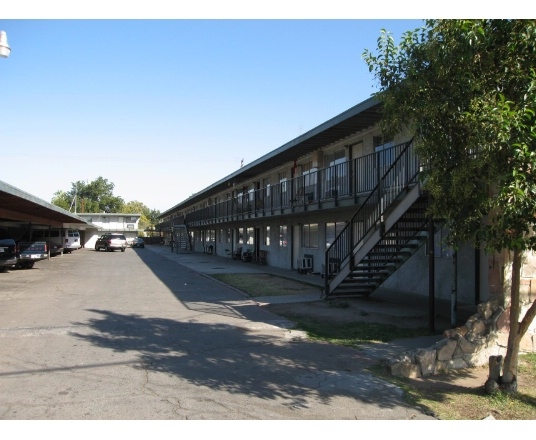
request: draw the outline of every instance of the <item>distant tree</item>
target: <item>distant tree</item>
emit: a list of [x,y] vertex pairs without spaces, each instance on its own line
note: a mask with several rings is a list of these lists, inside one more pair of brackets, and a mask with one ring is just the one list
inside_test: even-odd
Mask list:
[[66,210],[71,210],[72,197],[71,197],[70,193],[63,191],[60,190],[55,192],[53,197],[51,201],[51,203],[57,206]]
[[432,195],[431,211],[436,218],[446,219],[450,231],[449,242],[455,246],[462,241],[471,240],[492,252],[506,250],[512,254],[512,268],[510,298],[510,327],[501,383],[512,392],[517,390],[516,378],[520,341],[536,315],[535,301],[520,322],[520,274],[523,251],[536,249],[536,239],[533,233],[536,223],[536,30],[536,20],[427,20],[422,28],[406,32],[397,46],[389,32],[382,31],[375,53],[366,50],[362,56],[379,82],[380,90],[378,96],[384,105],[382,127],[386,136],[407,129],[416,135],[417,152],[426,167],[423,178],[424,186]]
[[160,211],[156,210],[152,210],[145,205],[141,202],[137,201],[132,201],[125,204],[123,208],[123,213],[141,213],[139,225],[139,229],[145,230],[146,229],[154,229],[158,222],[158,218],[160,215]]
[[106,213],[121,212],[125,202],[121,197],[113,195],[114,184],[106,179],[99,177],[88,184],[80,190],[78,192],[82,199],[90,201],[98,210],[93,212],[104,212]]
[[64,209],[81,213],[102,212],[110,213],[141,214],[139,225],[139,229],[144,230],[150,228],[154,228],[158,222],[160,211],[151,209],[141,202],[136,200],[125,203],[123,198],[113,195],[114,184],[106,179],[100,177],[89,183],[83,181],[79,181],[71,183],[71,190],[67,191],[60,190],[54,193],[51,203]]
[[81,181],[74,182],[70,191],[66,192],[62,191],[57,191],[52,199],[52,203],[65,209],[82,213],[94,212],[97,213],[105,212],[103,213],[121,212],[125,202],[121,197],[113,195],[114,184],[106,179],[100,177],[88,183]]
[[146,205],[141,202],[137,201],[130,201],[123,205],[122,213],[141,214],[139,225],[139,229],[143,231],[151,225],[148,215],[150,213],[150,209]]
[[159,221],[159,217],[161,214],[162,213],[158,210],[153,210],[150,210],[147,216],[152,226],[156,226],[157,225]]

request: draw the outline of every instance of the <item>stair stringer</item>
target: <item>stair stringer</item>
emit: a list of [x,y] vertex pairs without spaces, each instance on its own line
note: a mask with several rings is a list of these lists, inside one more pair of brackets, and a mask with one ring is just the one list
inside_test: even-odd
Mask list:
[[180,225],[173,225],[173,238],[175,242],[175,250],[177,253],[182,252],[191,252],[192,248],[190,241],[190,238],[187,227],[184,223]]
[[353,264],[350,264],[351,261],[349,257],[342,263],[338,273],[332,276],[329,282],[330,288],[330,294],[325,297],[329,298],[337,296],[335,290],[348,278],[352,275],[352,271],[372,250],[382,239],[386,233],[390,231],[402,217],[422,195],[421,185],[415,184],[403,192],[386,210],[382,216],[368,232],[363,239],[354,248],[352,253],[353,259]]

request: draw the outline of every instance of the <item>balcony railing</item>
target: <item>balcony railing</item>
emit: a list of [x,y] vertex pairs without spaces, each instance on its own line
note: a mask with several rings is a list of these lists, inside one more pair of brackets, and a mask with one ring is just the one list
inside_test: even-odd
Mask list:
[[[243,193],[235,197],[186,214],[184,221],[188,226],[200,226],[246,219],[305,211],[311,207],[321,208],[327,202],[362,197],[366,197],[378,184],[387,170],[408,144],[405,143],[343,163],[317,170],[301,176],[256,190]],[[386,181],[384,176],[383,187],[389,187],[396,183]]]

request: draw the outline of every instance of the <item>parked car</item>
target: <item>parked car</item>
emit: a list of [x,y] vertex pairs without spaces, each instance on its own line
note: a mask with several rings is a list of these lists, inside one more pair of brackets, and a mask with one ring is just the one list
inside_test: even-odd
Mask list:
[[80,234],[78,230],[69,229],[63,231],[64,247],[64,253],[70,253],[74,250],[81,249]]
[[121,234],[108,233],[103,235],[97,239],[95,246],[95,250],[98,251],[101,249],[108,251],[113,251],[119,248],[123,253],[127,247],[125,235]]
[[18,243],[21,250],[18,256],[17,267],[25,269],[29,269],[33,267],[35,262],[38,261],[43,260],[48,258],[48,247],[46,242],[37,242],[33,243],[25,244]]
[[64,253],[64,249],[63,236],[64,234],[62,230],[57,228],[51,229],[37,229],[33,230],[30,236],[23,238],[29,242],[46,242],[51,255],[55,255]]
[[138,237],[134,239],[131,246],[134,248],[144,248],[144,241],[142,238]]
[[0,272],[6,272],[9,268],[13,268],[17,265],[17,260],[18,248],[16,242],[12,239],[6,237],[2,239],[0,235]]

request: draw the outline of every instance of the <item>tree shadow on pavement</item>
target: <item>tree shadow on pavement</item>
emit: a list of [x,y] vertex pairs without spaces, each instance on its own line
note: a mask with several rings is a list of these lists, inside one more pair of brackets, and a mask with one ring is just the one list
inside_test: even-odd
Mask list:
[[149,318],[134,314],[127,315],[105,310],[89,310],[100,315],[81,325],[89,326],[88,334],[70,333],[75,337],[100,347],[118,352],[129,352],[139,357],[138,367],[150,372],[162,372],[201,386],[230,393],[239,393],[264,399],[283,400],[283,405],[295,407],[306,406],[309,398],[328,404],[336,397],[346,397],[382,408],[392,408],[396,406],[407,406],[400,389],[363,370],[374,362],[365,358],[356,350],[319,343],[303,341],[296,343],[285,339],[281,329],[281,337],[233,325],[184,322],[161,318]]

